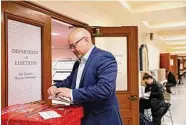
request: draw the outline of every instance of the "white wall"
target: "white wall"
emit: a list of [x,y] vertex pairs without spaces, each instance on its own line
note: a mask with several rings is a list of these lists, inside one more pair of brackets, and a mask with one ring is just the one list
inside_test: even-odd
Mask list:
[[161,52],[157,47],[150,44],[147,44],[148,49],[149,63],[149,70],[154,69],[159,69],[160,65],[159,67],[160,63],[160,52]]

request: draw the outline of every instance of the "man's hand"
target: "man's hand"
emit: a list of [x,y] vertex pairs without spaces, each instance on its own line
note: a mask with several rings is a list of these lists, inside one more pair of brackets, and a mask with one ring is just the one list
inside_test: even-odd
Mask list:
[[56,86],[52,86],[47,90],[49,95],[50,96],[54,96],[55,98],[56,94],[56,91],[57,87]]
[[67,98],[71,99],[71,92],[72,90],[68,88],[57,88],[56,91],[56,93],[60,93],[57,95],[60,97],[64,96],[62,97],[67,97]]

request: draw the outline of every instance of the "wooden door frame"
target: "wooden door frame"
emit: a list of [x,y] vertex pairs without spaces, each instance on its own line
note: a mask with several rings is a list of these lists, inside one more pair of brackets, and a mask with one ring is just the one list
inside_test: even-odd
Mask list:
[[[42,91],[45,90],[42,94],[42,98],[48,103],[51,103],[51,101],[48,101],[48,96],[46,91],[47,89],[51,84],[52,79],[51,76],[51,66],[52,61],[51,56],[51,33],[47,33],[45,32],[46,30],[50,30],[51,32],[51,18],[70,24],[77,27],[86,27],[89,25],[88,24],[78,21],[63,15],[44,7],[29,1],[2,1],[1,15],[4,19],[1,20],[1,46],[2,44],[1,51],[1,101],[1,107],[4,107],[8,105],[8,87],[7,89],[8,81],[8,64],[7,56],[8,58],[7,52],[8,48],[7,47],[7,36],[5,36],[7,33],[6,28],[7,26],[6,22],[7,18],[11,18],[22,22],[32,23],[31,24],[43,27],[43,30],[42,35],[44,39],[43,40],[45,44],[42,44],[42,52],[44,52],[42,60],[43,60],[42,64],[43,65],[41,66],[46,68],[42,68],[42,82],[44,83],[42,87]],[[35,19],[32,16],[23,14],[26,10],[30,10],[36,12],[30,14],[36,14],[39,16],[43,17],[45,15],[46,17],[46,15],[50,17],[50,21],[44,20],[40,20],[39,18]],[[22,9],[23,11],[22,10],[23,13],[19,13],[18,14],[17,9]],[[43,36],[44,31],[47,35]],[[38,22],[33,21],[31,20],[38,20]],[[44,25],[46,22],[47,26],[45,27]],[[21,16],[27,18],[20,18]],[[38,23],[41,22],[43,23]]]
[[85,23],[72,18],[65,15],[59,13],[47,8],[40,5],[36,3],[29,1],[12,1],[27,8],[29,8],[36,11],[40,12],[49,16],[54,19],[59,20],[59,21],[67,23],[77,27],[84,27],[84,28],[88,27],[88,24]]
[[[128,83],[131,83],[131,86],[126,86],[128,87],[127,90],[129,91],[117,91],[116,93],[119,100],[122,94],[137,95],[138,98],[139,96],[139,92],[138,77],[139,79],[138,72],[139,72],[138,65],[138,28],[135,26],[131,26],[113,27],[102,27],[96,26],[94,27],[89,27],[87,28],[91,34],[92,36],[92,40],[94,45],[95,43],[95,37],[127,37],[127,41],[131,41],[129,42],[127,42],[127,69],[128,73],[127,80]],[[132,113],[128,113],[127,112],[128,116],[124,116],[125,118],[125,124],[132,124],[130,120],[131,119],[126,119],[130,117],[130,114],[134,115],[135,117],[132,119],[133,125],[138,125],[139,123],[139,100],[137,101],[132,102],[130,106],[136,110],[132,110]],[[96,34],[96,29],[99,29],[100,33],[101,34]],[[121,32],[116,31],[119,27],[121,30]],[[122,102],[124,102],[124,99],[122,99]],[[112,30],[109,29],[113,28],[112,29]],[[137,86],[137,87],[135,86],[136,84]],[[131,89],[132,88],[134,89]],[[121,113],[121,110],[120,111]]]
[[41,27],[41,37],[42,35],[41,44],[41,85],[42,91],[41,89],[42,100],[43,100],[47,103],[49,103],[48,98],[47,89],[50,85],[51,77],[51,67],[50,69],[51,63],[51,48],[50,50],[51,42],[51,21],[50,23],[51,18],[48,16],[42,14],[42,13],[35,11],[30,11],[31,15],[32,14],[36,16],[31,17],[23,12],[27,11],[30,9],[21,6],[13,2],[6,1],[5,3],[3,0],[2,5],[2,13],[1,13],[3,18],[1,21],[2,26],[1,31],[2,35],[1,40],[2,47],[1,54],[1,71],[2,75],[1,82],[1,90],[2,100],[1,107],[9,106],[8,105],[8,19],[10,19],[25,23],[28,23],[37,26]]

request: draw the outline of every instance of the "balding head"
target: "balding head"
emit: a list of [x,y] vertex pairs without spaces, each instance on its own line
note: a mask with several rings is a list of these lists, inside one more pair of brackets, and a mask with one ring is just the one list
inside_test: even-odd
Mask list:
[[93,45],[91,40],[91,36],[89,32],[86,29],[82,28],[78,28],[74,29],[74,30],[70,32],[68,39],[69,46],[72,50],[75,55],[79,58],[80,58],[86,54]]
[[79,39],[83,37],[86,37],[90,39],[89,42],[91,42],[91,38],[90,34],[86,29],[82,28],[76,28],[75,30],[71,31],[69,35],[69,39],[67,40],[71,41],[76,38],[80,38]]

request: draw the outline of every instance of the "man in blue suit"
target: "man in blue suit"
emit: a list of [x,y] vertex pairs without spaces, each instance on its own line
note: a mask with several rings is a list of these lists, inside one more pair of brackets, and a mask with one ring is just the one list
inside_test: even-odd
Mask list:
[[73,67],[72,73],[66,79],[61,81],[62,82],[57,82],[48,89],[49,95],[56,96],[63,96],[71,99],[74,104],[78,104],[83,105],[84,109],[84,116],[82,120],[82,125],[122,125],[122,121],[120,116],[118,104],[116,96],[116,86],[117,68],[117,64],[116,60],[112,54],[106,51],[99,49],[92,44],[90,33],[86,30],[82,28],[78,28],[70,33],[68,41],[69,43],[69,47],[72,51],[78,58],[81,61],[76,61]]

